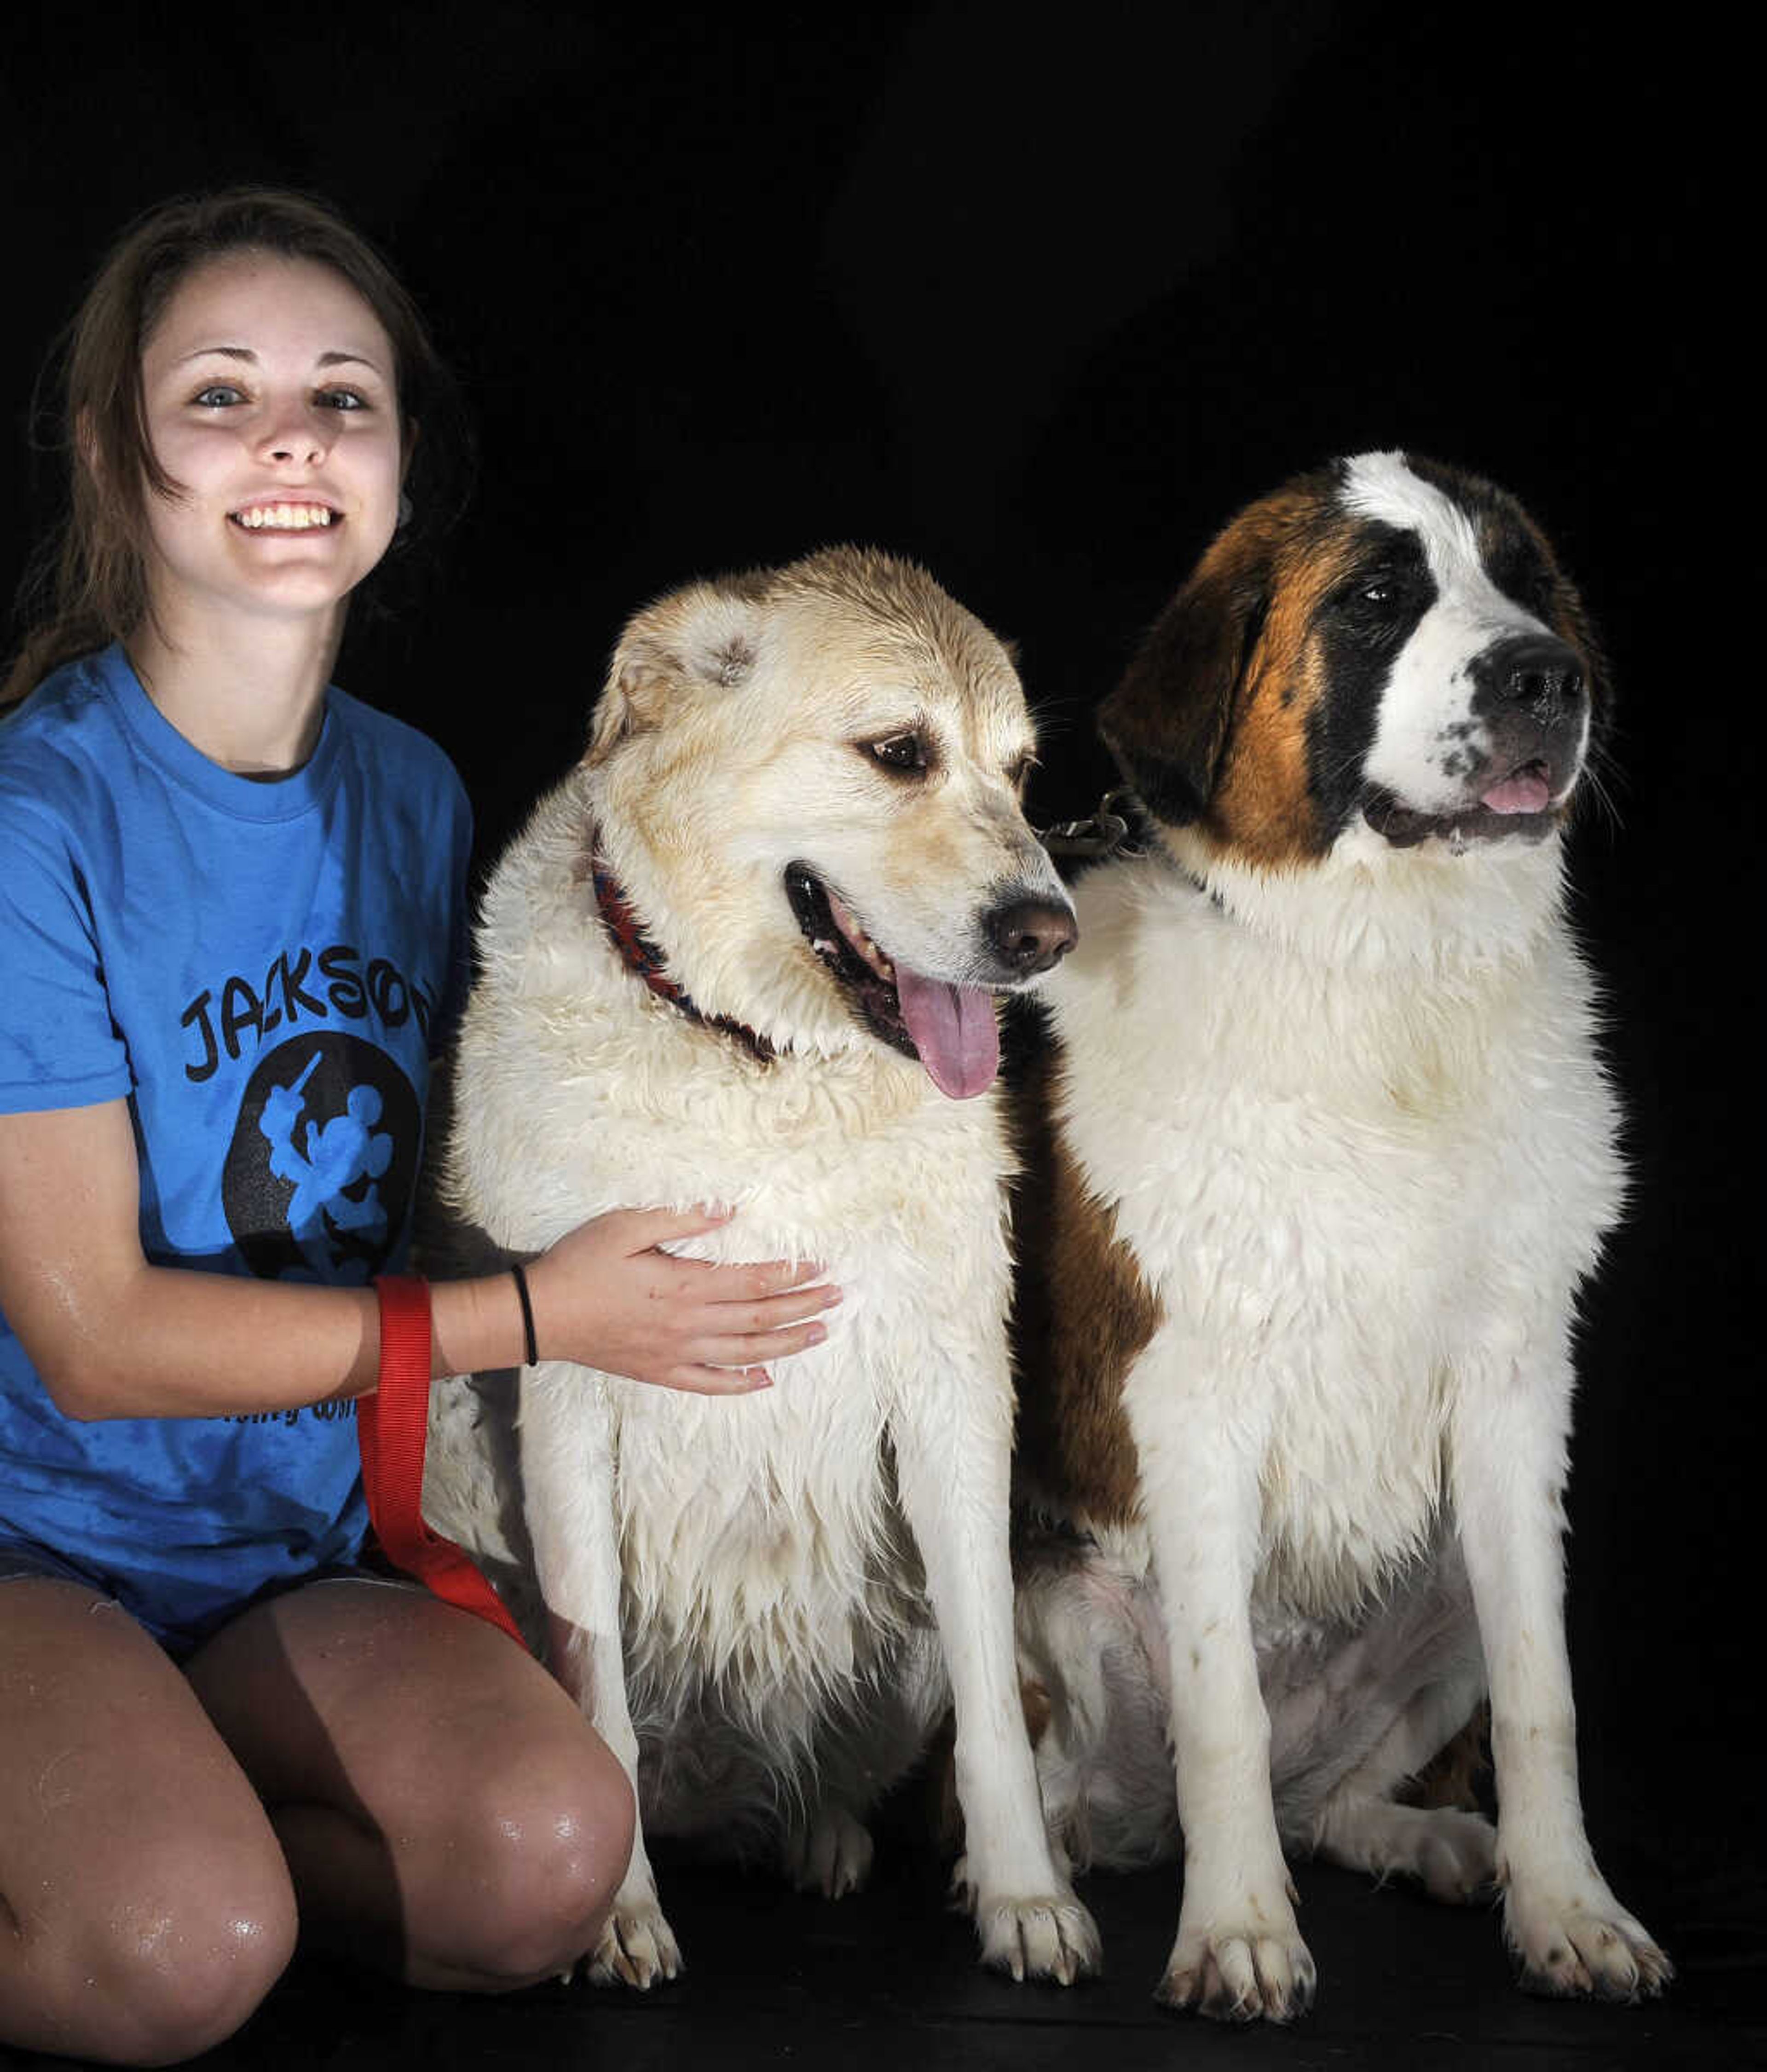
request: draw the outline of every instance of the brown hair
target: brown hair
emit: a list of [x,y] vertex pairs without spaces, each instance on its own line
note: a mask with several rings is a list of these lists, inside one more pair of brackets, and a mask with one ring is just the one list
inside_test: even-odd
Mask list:
[[146,569],[147,496],[179,493],[152,452],[141,384],[142,350],[178,287],[197,267],[241,250],[323,264],[356,290],[392,343],[412,520],[398,537],[402,562],[458,515],[470,467],[470,441],[457,390],[413,300],[378,252],[323,200],[293,191],[244,188],[159,204],[128,227],[103,261],[64,339],[61,430],[68,460],[70,507],[64,525],[40,552],[20,592],[20,615],[31,628],[0,690],[0,706],[19,699],[60,664],[132,634],[150,610]]

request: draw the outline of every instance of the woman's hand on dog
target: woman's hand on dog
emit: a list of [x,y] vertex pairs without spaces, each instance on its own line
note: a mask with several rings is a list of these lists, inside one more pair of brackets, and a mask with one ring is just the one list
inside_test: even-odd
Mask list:
[[711,1232],[730,1221],[731,1211],[624,1210],[596,1217],[559,1240],[527,1269],[542,1357],[562,1358],[656,1385],[706,1395],[743,1394],[772,1386],[767,1363],[805,1350],[827,1336],[818,1314],[842,1300],[840,1290],[823,1281],[818,1264],[784,1261],[721,1264],[676,1256],[661,1248]]

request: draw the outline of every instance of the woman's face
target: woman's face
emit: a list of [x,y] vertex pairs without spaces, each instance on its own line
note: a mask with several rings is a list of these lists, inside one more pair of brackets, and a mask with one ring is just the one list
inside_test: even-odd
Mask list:
[[392,345],[367,303],[341,277],[319,263],[247,250],[204,263],[179,284],[146,341],[142,362],[148,433],[157,461],[182,491],[174,500],[148,495],[150,590],[156,615],[169,627],[187,623],[188,612],[284,618],[331,613],[385,554],[395,528],[403,457]]

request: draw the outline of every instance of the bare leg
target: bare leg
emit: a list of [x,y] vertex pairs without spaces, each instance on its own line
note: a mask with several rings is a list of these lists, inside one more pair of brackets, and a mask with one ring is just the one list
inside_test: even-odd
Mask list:
[[0,1597],[0,2040],[18,2046],[113,2063],[154,2065],[181,2061],[221,2041],[245,2020],[286,1965],[295,1938],[295,1903],[282,1854],[259,1800],[175,1667],[155,1642],[117,1608],[72,1582],[10,1581]]
[[485,1992],[513,1989],[570,1969],[594,1945],[632,1849],[632,1796],[620,1767],[564,1692],[538,1664],[492,1626],[418,1592],[363,1582],[319,1582],[252,1610],[219,1634],[188,1666],[192,1684],[269,1807],[300,1899],[303,1927],[317,1938],[421,1986]]

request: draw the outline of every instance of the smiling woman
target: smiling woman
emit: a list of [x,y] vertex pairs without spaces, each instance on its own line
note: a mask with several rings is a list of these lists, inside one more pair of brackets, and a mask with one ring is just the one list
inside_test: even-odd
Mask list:
[[[126,233],[86,298],[68,362],[72,509],[45,623],[15,668],[0,732],[0,2042],[127,2063],[181,2060],[232,2032],[275,1979],[299,1926],[416,1984],[500,1991],[568,1967],[594,1943],[632,1847],[632,1796],[617,1760],[538,1663],[488,1624],[389,1577],[369,1548],[355,1410],[377,1387],[381,1348],[376,1277],[405,1268],[431,1064],[461,987],[470,816],[459,777],[434,743],[328,681],[346,609],[387,553],[418,457],[445,459],[447,385],[409,299],[360,237],[319,204],[257,192],[168,205]],[[710,1396],[766,1386],[765,1363],[816,1342],[833,1293],[805,1266],[706,1267],[659,1250],[727,1220],[716,1211],[616,1213],[567,1232],[513,1276],[414,1285],[432,1374],[510,1365],[538,1350]]]
[[[161,608],[149,580],[154,520],[179,502],[184,456],[161,445],[173,429],[149,399],[150,359],[166,356],[167,324],[206,273],[220,279],[276,265],[315,270],[345,302],[346,334],[317,343],[310,400],[319,414],[348,415],[356,398],[393,411],[405,495],[398,553],[357,579],[359,601],[385,587],[394,569],[410,569],[458,515],[470,472],[471,443],[457,388],[410,294],[375,250],[323,204],[300,195],[243,191],[163,205],[126,232],[95,282],[64,347],[64,422],[78,453],[69,474],[71,506],[64,530],[39,553],[23,601],[30,634],[0,693],[0,705],[16,701],[62,662],[132,635]],[[213,347],[177,405],[228,419],[255,393],[247,339],[216,331],[188,336],[185,350]],[[251,486],[282,491],[274,475]],[[369,363],[330,356],[366,351]],[[324,495],[296,500],[327,505]]]
[[319,721],[304,670],[289,679],[293,706],[278,713],[254,697],[249,716],[215,697],[219,684],[241,681],[237,658],[242,642],[261,663],[267,640],[282,654],[299,649],[328,672],[348,595],[380,561],[393,538],[406,446],[390,339],[363,299],[327,265],[249,250],[212,261],[186,280],[146,339],[141,376],[150,445],[174,492],[150,500],[146,512],[153,606],[130,642],[131,660],[167,717],[208,753],[231,767],[294,767],[311,753]]

